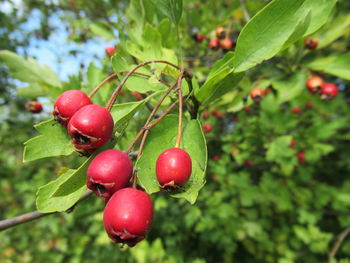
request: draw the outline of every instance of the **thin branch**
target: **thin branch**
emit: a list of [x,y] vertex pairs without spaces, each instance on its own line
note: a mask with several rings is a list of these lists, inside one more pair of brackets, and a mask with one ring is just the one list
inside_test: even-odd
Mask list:
[[178,129],[178,133],[176,141],[175,147],[180,147],[181,140],[182,134],[183,110],[183,105],[182,90],[182,86],[181,88],[182,82],[182,80],[183,70],[180,75],[181,76],[178,80],[177,84],[179,103],[179,118]]
[[328,262],[331,263],[332,263],[334,258],[335,258],[336,254],[340,247],[342,243],[347,236],[350,232],[350,227],[348,227],[336,237],[336,240],[328,256]]
[[250,17],[245,4],[245,0],[240,0],[240,4],[243,14],[245,21],[246,22],[248,22],[250,19]]
[[[27,213],[13,218],[2,220],[0,222],[0,231],[2,231],[14,226],[28,222],[46,216],[53,214],[60,213],[58,212],[46,213],[42,213],[35,211],[33,212]],[[66,212],[71,212],[74,207],[80,202],[88,197],[92,192],[93,191],[87,190],[80,198],[77,203],[67,210]]]
[[88,96],[90,98],[92,98],[92,95],[93,97],[95,93],[106,83],[112,80],[118,76],[116,75],[118,74],[114,73],[112,74],[102,81]]

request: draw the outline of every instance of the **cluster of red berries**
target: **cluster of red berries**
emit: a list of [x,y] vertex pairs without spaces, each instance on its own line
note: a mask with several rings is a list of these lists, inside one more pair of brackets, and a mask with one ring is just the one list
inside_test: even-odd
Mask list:
[[[151,225],[153,214],[152,202],[148,194],[136,188],[136,184],[130,188],[133,175],[133,165],[127,153],[114,149],[110,149],[101,152],[94,157],[87,170],[87,187],[93,191],[97,196],[103,197],[107,203],[104,210],[104,225],[107,233],[114,242],[126,244],[132,246],[143,240]],[[112,116],[106,108],[93,104],[90,98],[84,92],[77,90],[69,90],[60,95],[54,105],[53,115],[55,120],[60,123],[63,127],[68,128],[68,132],[77,151],[85,155],[90,155],[94,150],[107,142],[112,136],[114,124]],[[190,155],[185,151],[176,146],[161,153],[156,162],[156,174],[159,184],[162,189],[170,190],[180,188],[188,182],[192,172],[192,161]]]
[[105,144],[112,136],[114,125],[113,118],[107,109],[101,106],[92,103],[91,99],[83,92],[79,90],[68,90],[59,96],[54,105],[53,115],[55,120],[60,123],[63,127],[67,128],[73,144],[77,151],[84,155],[89,155],[97,148]]
[[336,97],[338,93],[338,89],[336,85],[332,83],[324,83],[324,81],[321,77],[317,76],[313,76],[306,81],[306,86],[309,92],[314,95],[319,94],[320,94],[321,99],[325,100],[329,100],[334,98]]
[[[220,26],[221,27],[217,27],[215,32],[216,38],[212,39],[208,42],[208,47],[212,50],[219,50],[221,47],[224,52],[231,51],[234,46],[234,42],[227,35],[226,31],[224,27]],[[203,42],[207,37],[201,34],[197,33],[193,37],[196,42],[199,43]]]

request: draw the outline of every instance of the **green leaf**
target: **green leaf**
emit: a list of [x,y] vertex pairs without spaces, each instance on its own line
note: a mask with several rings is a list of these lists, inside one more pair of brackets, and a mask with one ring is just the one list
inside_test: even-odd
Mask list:
[[348,80],[350,80],[350,52],[347,52],[349,53],[332,55],[331,56],[324,58],[319,58],[307,65],[310,69],[317,71],[319,71],[339,77]]
[[158,10],[159,10],[167,17],[176,25],[178,25],[182,15],[183,3],[183,1],[181,0],[152,0],[152,1]]
[[297,0],[293,1],[287,0],[274,0],[253,17],[246,25],[241,32],[238,39],[235,55],[233,59],[232,64],[236,73],[247,70],[259,63],[276,55],[282,48],[286,48],[285,43],[289,40],[291,36],[300,25],[300,24],[305,18],[310,10],[307,8],[303,8],[304,0]]
[[37,131],[42,134],[29,140],[25,142],[24,154],[23,161],[27,162],[43,158],[57,156],[65,155],[66,156],[72,154],[74,151],[74,146],[71,144],[69,135],[67,134],[67,130],[62,127],[52,119],[51,120],[45,121],[34,126]]
[[342,36],[348,33],[349,32],[350,22],[350,15],[341,15],[337,17],[330,23],[330,24],[324,27],[319,31],[317,33],[315,36],[319,41],[318,48],[323,48],[327,46]]
[[34,59],[30,58],[26,60],[20,56],[15,53],[3,49],[0,53],[0,59],[7,65],[10,70],[13,77],[21,81],[32,84],[33,83],[40,84],[43,90],[47,90],[49,86],[59,88],[63,87],[57,76],[49,67],[45,66],[40,66]]
[[[141,157],[135,165],[137,169],[139,182],[149,194],[154,193],[160,190],[155,173],[155,166],[158,156],[165,150],[174,147],[177,135],[178,117],[177,115],[168,115],[156,126],[152,129],[146,141],[144,149]],[[192,204],[194,203],[198,195],[198,191],[202,188],[205,182],[204,178],[207,162],[207,151],[205,139],[201,129],[201,126],[198,120],[192,120],[188,121],[184,120],[183,127],[184,127],[181,148],[188,152],[192,159],[192,174],[189,181],[179,192],[172,194],[173,197],[186,199]]]
[[35,99],[38,97],[43,97],[47,95],[45,91],[39,85],[35,83],[34,83],[29,86],[25,87],[17,88],[16,93],[17,95],[22,97],[31,99]]
[[232,74],[232,69],[229,64],[235,54],[233,52],[229,52],[221,59],[216,62],[213,66],[210,72],[206,81],[201,88],[195,90],[195,95],[198,100],[203,104],[207,104],[211,102],[225,94],[230,91],[234,89],[237,84],[239,83],[243,76],[243,74]]
[[111,30],[107,29],[105,26],[95,23],[91,23],[93,24],[89,24],[89,28],[93,34],[94,34],[103,38],[108,41],[115,40],[116,38]]
[[322,27],[329,19],[329,17],[332,12],[335,5],[338,0],[307,0],[304,6],[310,8],[311,12],[311,22],[309,26],[307,31],[305,32],[304,36],[307,36],[313,33]]
[[305,83],[307,79],[307,78],[306,74],[300,73],[298,73],[289,78],[288,80],[284,81],[276,81],[272,83],[273,87],[278,91],[278,100],[279,104],[290,101],[300,95],[305,89]]
[[38,189],[36,202],[37,210],[42,213],[59,212],[65,211],[74,205],[79,199],[86,189],[85,183],[77,189],[71,191],[67,191],[64,195],[60,195],[54,196],[54,193],[58,190],[60,186],[75,174],[76,174],[78,170],[70,169],[61,175],[55,180],[43,186]]

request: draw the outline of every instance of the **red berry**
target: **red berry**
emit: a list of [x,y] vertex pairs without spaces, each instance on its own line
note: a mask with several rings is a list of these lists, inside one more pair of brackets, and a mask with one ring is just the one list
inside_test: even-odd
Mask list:
[[104,226],[108,235],[114,242],[126,244],[131,247],[135,246],[139,242],[144,239],[151,225],[153,216],[153,209],[152,202],[148,194],[144,193],[143,191],[131,188],[125,188],[114,193],[108,202],[104,210]]
[[298,159],[299,163],[304,164],[305,162],[305,152],[303,151],[299,151],[297,154]]
[[296,143],[294,139],[293,138],[290,142],[289,148],[290,147],[291,148],[295,148],[296,147]]
[[318,76],[314,76],[310,78],[306,81],[306,86],[310,93],[314,94],[318,93],[320,89],[323,84],[324,83],[322,78]]
[[260,88],[258,87],[251,90],[250,95],[251,99],[255,102],[260,102],[264,95],[264,91]]
[[141,100],[143,100],[144,99],[141,93],[137,91],[133,91],[132,94],[134,97],[135,98],[140,101]]
[[231,50],[233,46],[233,42],[232,40],[228,38],[225,38],[221,40],[220,45],[223,50],[227,51]]
[[298,107],[294,107],[293,106],[292,111],[294,114],[297,114],[301,113],[301,109]]
[[222,118],[223,116],[223,114],[219,112],[215,109],[213,109],[213,111],[212,109],[210,113],[217,118]]
[[160,154],[156,162],[156,175],[161,188],[169,189],[167,188],[173,189],[178,188],[182,186],[187,182],[191,175],[192,171],[192,162],[191,158],[187,152],[182,149],[176,147],[166,150]]
[[75,113],[71,119],[68,124],[68,132],[72,139],[72,142],[76,149],[83,154],[89,155],[95,149],[103,145],[111,138],[113,130],[114,124],[113,119],[111,115],[108,110],[101,106],[92,104],[93,105],[88,105],[82,108]]
[[253,161],[251,160],[246,160],[244,163],[245,166],[250,167],[254,165]]
[[30,112],[36,114],[42,112],[43,108],[41,103],[37,101],[30,101],[25,104],[25,108]]
[[212,130],[212,125],[208,124],[203,124],[202,128],[203,128],[204,133],[210,133]]
[[313,103],[309,101],[310,102],[307,102],[305,106],[307,107],[305,108],[312,109],[313,107]]
[[201,34],[197,34],[199,33],[193,35],[194,40],[198,43],[200,43],[204,40],[205,36]]
[[214,162],[215,161],[219,161],[220,160],[220,156],[216,155],[213,157]]
[[220,46],[220,43],[218,39],[213,39],[209,41],[208,45],[210,49],[214,50],[218,50]]
[[66,127],[68,123],[71,118],[78,110],[87,105],[92,104],[92,102],[88,96],[83,92],[79,90],[68,90],[61,94],[56,101],[54,105],[54,109],[53,113],[54,119],[58,122],[63,126]]
[[105,48],[105,51],[108,56],[109,56],[113,55],[116,51],[116,48],[112,46],[109,46]]
[[111,150],[106,150],[100,153],[93,159],[88,168],[87,173],[87,187],[93,191],[96,195],[101,196],[108,198],[115,192],[120,189],[126,187],[131,177],[133,169],[132,163],[127,154],[123,152],[113,149],[109,149]]
[[204,120],[205,119],[208,119],[209,117],[209,113],[208,112],[204,112],[202,116]]
[[305,40],[304,44],[305,48],[309,49],[310,50],[314,50],[318,45],[318,40],[316,38],[312,37],[307,37]]
[[220,26],[216,28],[215,33],[216,33],[216,37],[219,39],[221,39],[225,38],[226,34],[226,32],[224,28],[225,27]]
[[264,93],[265,95],[273,91],[272,90],[271,88],[266,88],[264,91]]
[[338,89],[336,85],[331,83],[325,83],[321,88],[320,95],[321,93],[321,99],[329,100],[334,98],[336,97],[338,93]]
[[245,106],[244,109],[245,112],[250,112],[252,108],[250,107],[252,106]]

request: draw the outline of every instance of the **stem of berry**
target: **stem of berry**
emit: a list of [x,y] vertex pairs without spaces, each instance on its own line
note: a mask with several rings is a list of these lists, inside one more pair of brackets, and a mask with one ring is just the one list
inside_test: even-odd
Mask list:
[[114,73],[110,75],[105,79],[96,87],[95,88],[88,96],[90,98],[92,98],[94,95],[103,85],[111,80],[112,80],[117,77],[117,73]]
[[[113,93],[106,106],[106,108],[109,112],[111,109],[111,108],[115,101],[120,91],[123,87],[130,76],[139,68],[149,64],[156,63],[161,63],[169,65],[179,70],[181,70],[182,69],[178,66],[170,62],[163,60],[151,60],[153,61],[148,61],[141,63],[136,66],[131,70],[127,73],[121,82]],[[192,74],[187,70],[185,70],[186,75],[188,76],[192,76]]]
[[178,79],[177,84],[178,93],[179,103],[179,116],[178,133],[176,142],[175,147],[179,147],[181,142],[182,132],[182,125],[183,119],[182,121],[183,115],[183,106],[182,89],[182,81],[183,71],[181,71],[180,76]]

